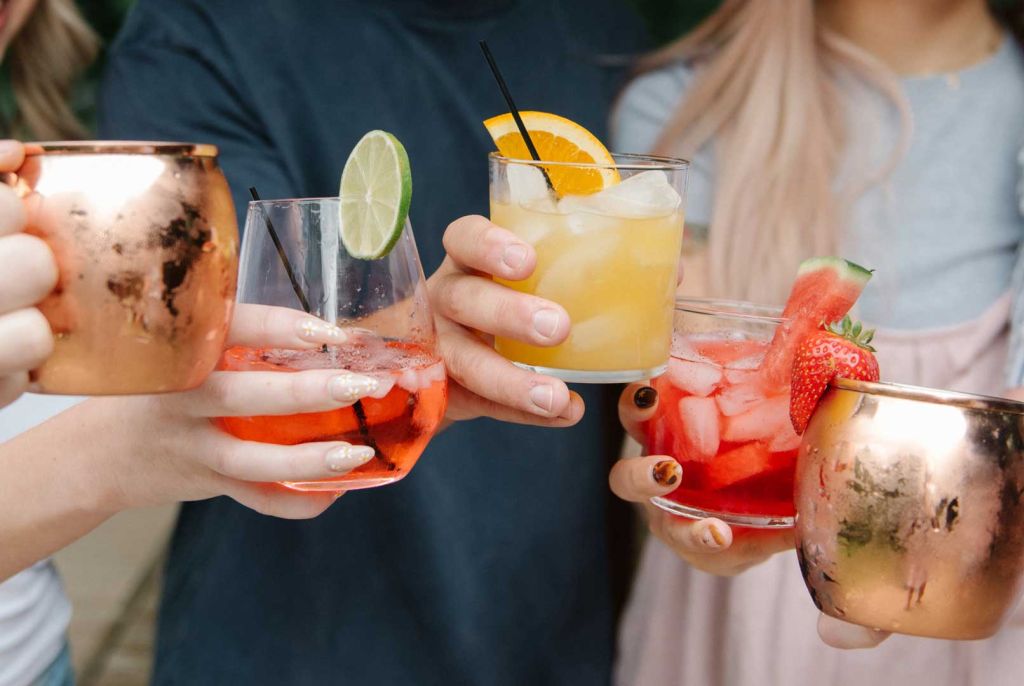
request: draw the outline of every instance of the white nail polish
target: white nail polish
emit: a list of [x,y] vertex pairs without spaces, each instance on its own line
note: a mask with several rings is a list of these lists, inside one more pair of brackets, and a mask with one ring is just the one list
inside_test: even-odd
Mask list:
[[329,384],[329,390],[332,397],[337,400],[345,402],[353,402],[361,398],[374,393],[379,388],[379,382],[376,378],[350,373],[345,373],[332,379]]
[[327,453],[325,459],[328,469],[334,472],[346,472],[356,468],[364,464],[374,457],[375,452],[371,447],[356,445],[345,445],[330,449]]
[[341,328],[320,320],[311,318],[302,321],[298,326],[298,333],[301,338],[312,341],[319,342],[323,342],[330,341],[334,343],[338,343],[343,342],[346,338],[345,331]]

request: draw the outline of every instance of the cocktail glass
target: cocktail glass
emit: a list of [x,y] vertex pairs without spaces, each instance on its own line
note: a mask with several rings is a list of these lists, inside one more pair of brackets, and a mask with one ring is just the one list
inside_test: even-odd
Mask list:
[[219,418],[219,426],[240,439],[285,445],[339,440],[372,447],[376,454],[370,461],[351,472],[329,480],[284,483],[299,491],[333,491],[373,487],[398,481],[409,472],[440,425],[446,406],[446,371],[439,354],[425,284],[410,223],[406,223],[397,244],[385,257],[369,260],[351,257],[339,239],[339,198],[270,200],[249,203],[242,248],[238,295],[238,302],[304,309],[267,228],[268,220],[276,231],[310,313],[345,329],[349,337],[343,344],[312,350],[230,348],[223,354],[219,369],[238,371],[265,371],[290,372],[309,369],[338,369],[373,377],[379,387],[369,396],[344,409],[293,415]]
[[[663,373],[668,362],[672,327],[672,314],[683,231],[685,186],[688,163],[680,159],[614,154],[615,165],[544,162],[511,159],[490,154],[490,194],[491,220],[536,248],[538,264],[529,279],[503,283],[516,290],[540,296],[564,306],[573,322],[569,338],[560,345],[545,348],[497,337],[496,351],[516,364],[572,382],[611,383],[641,380]],[[596,174],[617,173],[622,181],[595,194],[555,197],[545,179],[568,171]]]
[[795,466],[800,439],[791,426],[789,416],[790,378],[770,382],[760,366],[777,328],[783,323],[779,309],[728,301],[681,299],[676,305],[671,357],[667,373],[651,382],[660,395],[656,412],[645,428],[647,453],[672,455],[684,470],[678,489],[652,502],[672,513],[692,518],[715,517],[734,525],[757,528],[793,527],[794,507],[793,490]]

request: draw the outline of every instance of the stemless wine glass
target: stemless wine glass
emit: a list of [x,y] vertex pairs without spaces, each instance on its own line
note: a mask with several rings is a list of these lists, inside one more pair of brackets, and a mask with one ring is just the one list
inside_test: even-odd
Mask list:
[[[380,384],[374,393],[351,406],[330,411],[281,416],[219,418],[221,427],[240,439],[287,445],[338,440],[374,448],[375,456],[361,467],[331,480],[284,483],[299,491],[335,491],[373,487],[398,481],[410,471],[443,419],[447,395],[445,368],[440,358],[423,274],[410,224],[407,220],[397,244],[385,257],[370,260],[351,257],[340,240],[339,198],[315,198],[250,202],[240,257],[238,302],[301,309],[349,331],[345,343],[313,350],[264,349],[236,346],[224,351],[220,370],[290,372],[309,369],[337,369],[374,377]],[[268,224],[280,239],[280,254]]]

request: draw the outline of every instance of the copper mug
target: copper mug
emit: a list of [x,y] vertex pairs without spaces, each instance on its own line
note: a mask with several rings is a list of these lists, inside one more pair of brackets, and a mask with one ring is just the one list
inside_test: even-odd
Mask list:
[[1019,601],[1024,571],[1024,406],[1015,401],[891,384],[837,380],[827,392],[808,426],[799,453],[796,481],[796,545],[803,575],[814,602],[824,613],[849,622],[903,634],[958,640],[985,638],[995,633]]
[[60,273],[57,287],[39,306],[52,327],[55,343],[53,355],[31,374],[33,392],[84,395],[157,393],[195,388],[212,371],[223,348],[234,300],[237,274],[237,221],[228,185],[220,169],[215,146],[178,143],[91,141],[27,144],[24,165],[4,179],[24,199],[28,216],[27,231],[44,239],[55,254]]

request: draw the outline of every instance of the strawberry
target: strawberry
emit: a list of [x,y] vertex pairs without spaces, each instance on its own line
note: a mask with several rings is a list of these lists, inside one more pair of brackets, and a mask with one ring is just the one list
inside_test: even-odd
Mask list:
[[793,427],[797,434],[803,433],[821,397],[832,380],[838,377],[857,380],[879,381],[879,367],[870,343],[874,334],[873,330],[863,331],[860,323],[853,323],[847,315],[842,321],[815,331],[806,337],[799,345],[793,361],[791,386],[790,417]]

